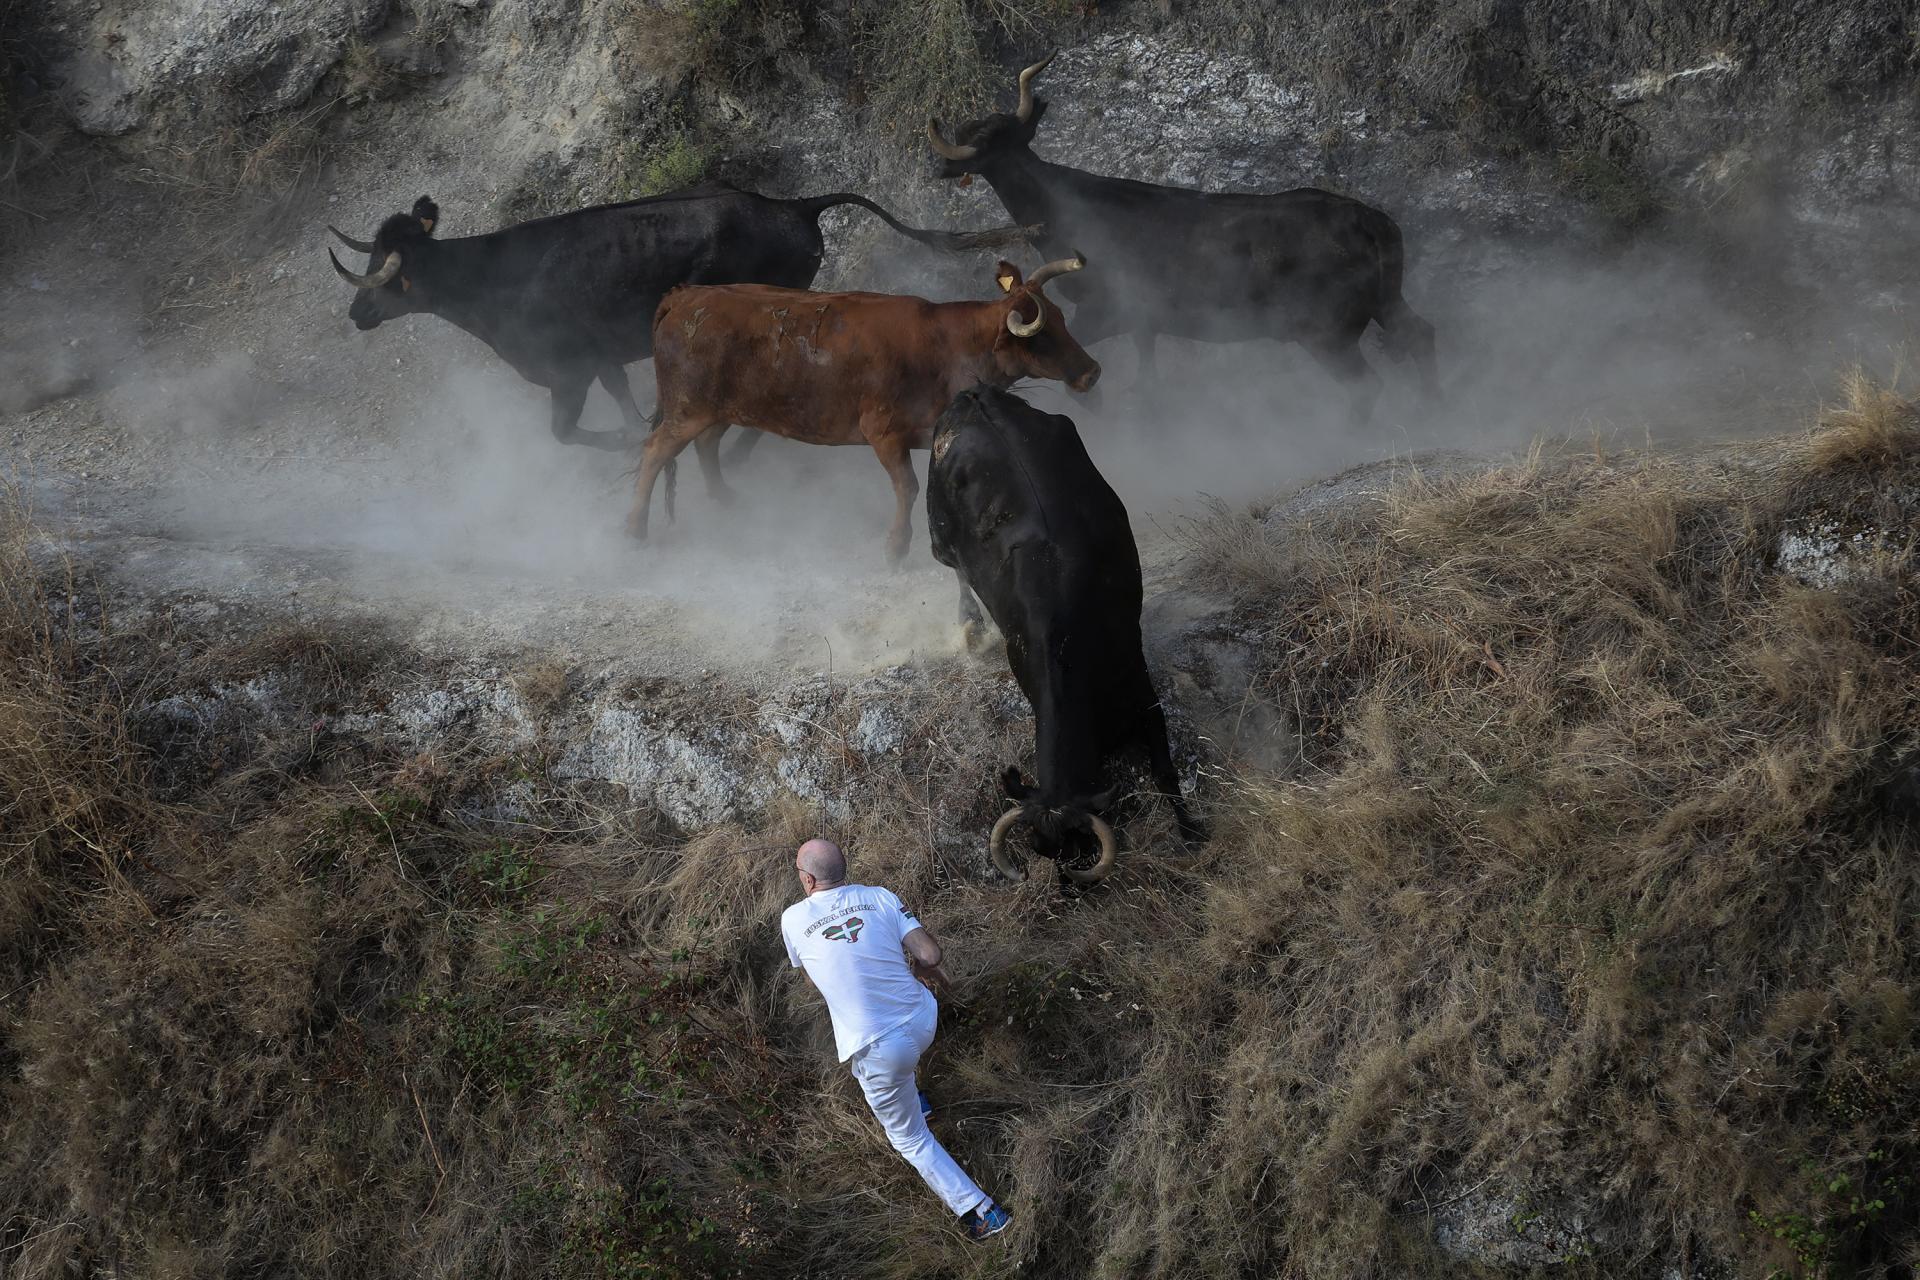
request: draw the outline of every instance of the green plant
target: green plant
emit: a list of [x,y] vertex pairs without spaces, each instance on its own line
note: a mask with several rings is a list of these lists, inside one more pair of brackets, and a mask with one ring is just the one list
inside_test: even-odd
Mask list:
[[679,131],[654,148],[644,159],[641,169],[640,195],[662,194],[696,184],[704,177],[712,158],[711,153],[688,133]]
[[1555,173],[1560,184],[1593,207],[1600,216],[1614,228],[1625,231],[1643,226],[1664,212],[1665,205],[1644,172],[1632,163],[1597,150],[1563,152],[1557,159]]
[[475,848],[471,856],[471,865],[474,876],[495,895],[501,899],[510,901],[519,897],[535,880],[538,866],[531,857],[518,846],[504,841]]
[[515,1193],[515,1209],[553,1240],[560,1275],[595,1280],[702,1280],[719,1273],[726,1257],[716,1225],[708,1218],[687,1212],[676,1200],[670,1183],[660,1178],[629,1187],[591,1183],[580,1172],[549,1163],[540,1168],[537,1181]]
[[630,142],[623,146],[613,167],[612,200],[626,200],[664,194],[696,184],[704,178],[714,158],[714,151],[698,139],[675,112],[650,142]]
[[[1783,1243],[1793,1252],[1805,1280],[1822,1280],[1856,1274],[1853,1262],[1859,1241],[1888,1214],[1890,1199],[1898,1207],[1911,1185],[1911,1176],[1892,1167],[1886,1148],[1875,1148],[1865,1153],[1859,1176],[1844,1171],[1825,1173],[1811,1160],[1801,1162],[1801,1173],[1810,1204],[1804,1209],[1771,1214],[1752,1209],[1747,1216],[1754,1229]],[[1771,1275],[1785,1278],[1789,1273],[1774,1271]]]
[[580,972],[578,961],[605,931],[606,921],[595,917],[554,911],[542,908],[511,930],[502,945],[499,968],[504,973],[548,990],[569,988],[577,982]]

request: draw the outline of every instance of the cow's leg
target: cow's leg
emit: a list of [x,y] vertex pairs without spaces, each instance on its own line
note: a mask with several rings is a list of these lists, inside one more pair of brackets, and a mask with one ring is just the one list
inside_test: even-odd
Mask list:
[[897,564],[906,556],[912,540],[911,513],[919,488],[912,464],[907,433],[890,429],[892,424],[882,419],[874,421],[863,418],[862,430],[892,480],[896,499],[896,514],[888,533],[887,548],[890,561]]
[[1139,330],[1134,333],[1134,344],[1136,349],[1137,363],[1136,384],[1145,387],[1150,387],[1158,381],[1155,353],[1157,334],[1149,330]]
[[1443,399],[1437,368],[1434,327],[1402,304],[1394,321],[1397,340],[1401,348],[1415,363],[1420,382],[1422,396],[1431,405],[1438,405]]
[[618,405],[627,424],[627,429],[623,443],[628,447],[639,447],[657,423],[656,419],[642,414],[632,391],[625,366],[611,365],[602,369],[598,376],[600,383]]
[[1380,393],[1380,378],[1360,350],[1357,335],[1341,335],[1307,343],[1308,350],[1327,371],[1347,387],[1350,398],[1349,422],[1351,427],[1358,429],[1366,427],[1371,419],[1374,406]]
[[725,456],[728,467],[736,467],[742,464],[767,433],[755,429],[743,428],[740,435],[729,447]]
[[551,387],[551,407],[550,430],[556,441],[564,445],[578,443],[581,435],[578,425],[591,379],[580,382]]
[[1204,839],[1204,831],[1190,814],[1182,797],[1179,777],[1171,758],[1169,738],[1164,712],[1149,682],[1144,689],[1144,695],[1148,700],[1148,708],[1141,718],[1140,725],[1142,739],[1147,751],[1151,773],[1156,786],[1171,804],[1183,838],[1189,841]]
[[580,444],[604,450],[622,450],[630,447],[633,439],[625,432],[582,431],[578,425],[592,378],[551,388],[552,402],[551,430],[555,439],[562,444]]
[[955,569],[959,587],[959,603],[958,614],[964,645],[970,650],[978,648],[984,638],[984,619],[977,600],[963,572]]
[[[662,469],[671,467],[674,459],[689,443],[714,424],[710,420],[664,420],[647,439],[635,485],[635,500],[626,520],[626,532],[637,541],[645,541],[648,530],[650,501],[655,480]],[[668,497],[669,519],[673,514],[673,499],[670,479]]]
[[[735,495],[722,476],[719,444],[729,424],[719,423],[700,433],[694,440],[694,444],[709,496],[722,506],[731,506],[735,500]],[[754,430],[753,435],[762,434]]]

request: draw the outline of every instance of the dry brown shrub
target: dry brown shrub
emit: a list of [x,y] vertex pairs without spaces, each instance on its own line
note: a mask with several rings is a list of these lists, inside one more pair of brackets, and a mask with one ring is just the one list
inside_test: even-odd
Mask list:
[[531,708],[539,714],[553,714],[564,706],[571,693],[570,670],[565,662],[549,658],[535,663],[515,676],[515,687]]
[[[1227,1199],[1245,1205],[1284,1170],[1290,1185],[1266,1227],[1226,1220],[1194,1252],[1218,1270],[1247,1255],[1316,1275],[1449,1266],[1409,1240],[1410,1210],[1487,1177],[1549,1195],[1576,1188],[1628,1258],[1678,1257],[1694,1244],[1745,1269],[1776,1264],[1838,1269],[1915,1247],[1891,1206],[1911,1207],[1912,1124],[1920,1113],[1920,1060],[1871,1036],[1881,1014],[1824,993],[1846,982],[1909,987],[1920,974],[1892,903],[1917,888],[1911,840],[1875,812],[1874,766],[1920,722],[1913,555],[1883,557],[1837,588],[1815,590],[1769,570],[1773,532],[1807,513],[1852,505],[1840,464],[1872,464],[1878,489],[1916,493],[1911,404],[1858,378],[1810,451],[1772,445],[1731,462],[1526,463],[1471,479],[1404,487],[1364,534],[1298,541],[1290,579],[1256,571],[1242,595],[1251,617],[1277,637],[1275,687],[1337,692],[1316,783],[1248,787],[1239,814],[1240,872],[1212,904],[1205,954],[1222,957],[1270,957],[1272,1006],[1238,992],[1260,1019],[1235,1035],[1215,1096],[1243,1080],[1253,1115],[1234,1111],[1191,1139],[1219,1156]],[[1248,559],[1246,528],[1197,542],[1195,563],[1230,589]],[[1836,1113],[1831,1081],[1863,1068],[1877,1081],[1869,1108]],[[1797,1221],[1828,1240],[1797,1259],[1772,1228]],[[1258,1079],[1276,1082],[1262,1113]]]
[[1829,471],[1848,466],[1891,466],[1920,448],[1920,409],[1898,392],[1895,385],[1878,383],[1863,369],[1856,366],[1842,380],[1843,403],[1826,411],[1810,442],[1810,460],[1817,471]]

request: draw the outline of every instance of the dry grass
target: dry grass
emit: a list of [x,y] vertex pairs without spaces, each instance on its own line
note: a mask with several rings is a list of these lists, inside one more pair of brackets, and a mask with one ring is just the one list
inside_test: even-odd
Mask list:
[[818,998],[786,969],[774,922],[793,891],[788,851],[820,816],[803,805],[671,843],[554,834],[508,842],[457,818],[464,767],[361,753],[332,776],[284,775],[237,818],[194,797],[157,798],[121,725],[139,656],[92,622],[85,593],[16,556],[5,564],[2,784],[30,816],[6,851],[7,996],[0,1028],[0,1258],[24,1277],[93,1266],[130,1274],[705,1276],[726,1275],[1459,1276],[1432,1223],[1496,1196],[1495,1231],[1520,1239],[1569,1204],[1590,1222],[1570,1274],[1645,1276],[1714,1259],[1733,1273],[1840,1277],[1916,1260],[1915,837],[1874,807],[1876,770],[1920,725],[1920,612],[1911,546],[1869,557],[1836,588],[1813,590],[1776,570],[1774,538],[1813,510],[1911,511],[1920,482],[1911,408],[1861,381],[1820,433],[1727,457],[1550,463],[1399,487],[1382,506],[1313,537],[1229,514],[1196,533],[1192,560],[1270,639],[1264,678],[1314,729],[1307,781],[1244,775],[1215,799],[1216,842],[1195,869],[1175,865],[1165,815],[1143,817],[1115,880],[1093,894],[983,882],[942,855],[928,824],[978,820],[936,809],[925,781],[886,759],[848,760],[883,797],[840,826],[861,876],[897,887],[946,939],[959,986],[929,1073],[943,1139],[1019,1216],[1001,1246],[964,1243],[882,1139],[833,1054]]
[[1821,472],[1847,467],[1892,467],[1902,462],[1920,447],[1920,417],[1913,403],[1899,394],[1895,386],[1876,384],[1864,371],[1856,368],[1844,379],[1842,404],[1824,413],[1819,429],[1811,440],[1810,461]]
[[554,658],[544,658],[534,663],[516,675],[514,684],[531,709],[541,714],[549,714],[564,706],[569,696],[571,687],[570,669],[565,662]]

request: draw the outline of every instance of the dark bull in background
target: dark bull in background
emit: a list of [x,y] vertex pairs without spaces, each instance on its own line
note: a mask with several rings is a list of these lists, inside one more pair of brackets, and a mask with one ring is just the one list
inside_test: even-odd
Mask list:
[[[482,235],[443,240],[433,238],[439,207],[423,195],[410,212],[387,217],[370,243],[330,228],[347,246],[371,255],[365,273],[351,272],[333,258],[334,270],[359,290],[348,315],[362,331],[412,313],[436,314],[482,340],[523,377],[552,391],[551,431],[557,440],[613,450],[636,448],[650,425],[635,403],[624,365],[652,355],[652,321],[666,291],[682,283],[763,283],[806,289],[819,271],[825,249],[817,218],[827,209],[851,203],[874,213],[898,232],[935,249],[954,251],[1002,247],[1028,238],[1021,228],[949,233],[909,227],[863,196],[846,193],[780,200],[710,182],[670,195],[585,209],[518,224]],[[622,409],[628,431],[584,432],[577,425],[589,387],[596,378]]]
[[950,143],[931,119],[927,133],[947,178],[984,177],[1009,213],[1024,224],[1042,224],[1038,244],[1048,256],[1057,256],[1073,243],[1103,265],[1099,276],[1073,282],[1061,295],[1075,306],[1071,322],[1083,344],[1124,333],[1134,335],[1143,379],[1152,377],[1154,340],[1160,334],[1217,343],[1266,338],[1298,342],[1350,390],[1352,424],[1366,425],[1379,392],[1379,379],[1358,346],[1370,322],[1379,324],[1391,350],[1415,361],[1426,397],[1439,397],[1432,326],[1410,309],[1402,296],[1404,250],[1400,229],[1390,216],[1359,201],[1310,187],[1272,194],[1217,194],[1097,175],[1041,160],[1030,148],[1048,103],[1033,94],[1032,81],[1054,54],[1020,72],[1017,109],[965,124]]

